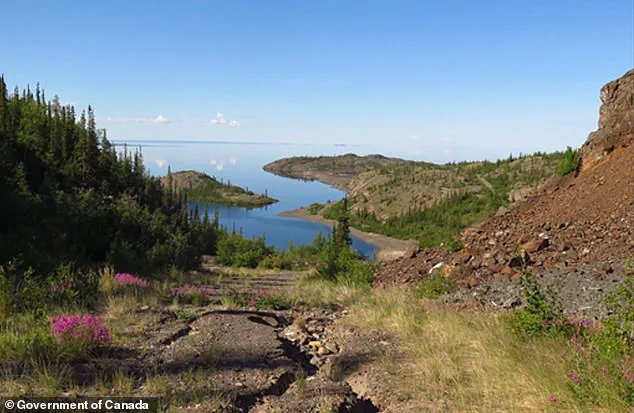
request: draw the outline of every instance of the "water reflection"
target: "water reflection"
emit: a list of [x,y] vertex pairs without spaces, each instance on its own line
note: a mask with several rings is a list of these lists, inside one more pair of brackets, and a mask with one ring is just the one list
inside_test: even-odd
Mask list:
[[[289,242],[299,245],[311,242],[318,233],[329,234],[330,230],[327,226],[294,218],[277,216],[281,212],[291,210],[317,202],[323,203],[329,200],[337,200],[343,197],[343,192],[317,182],[307,182],[275,176],[262,170],[262,165],[282,157],[308,155],[312,156],[340,154],[347,153],[346,148],[329,145],[312,145],[236,143],[221,141],[210,142],[154,141],[127,141],[128,150],[134,150],[134,144],[141,147],[145,164],[152,175],[165,175],[168,167],[173,171],[192,170],[204,172],[220,180],[245,187],[257,193],[267,193],[281,202],[261,208],[249,209],[217,205],[210,206],[211,217],[217,211],[221,224],[229,229],[234,228],[241,229],[246,236],[265,236],[267,243],[281,249],[287,249]],[[353,247],[366,256],[372,256],[376,250],[374,246],[353,237]],[[204,212],[204,205],[200,204],[198,209]]]

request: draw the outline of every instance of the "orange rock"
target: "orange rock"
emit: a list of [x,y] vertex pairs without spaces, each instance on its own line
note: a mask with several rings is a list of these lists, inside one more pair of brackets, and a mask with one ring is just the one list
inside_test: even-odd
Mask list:
[[527,242],[521,245],[520,249],[525,251],[529,253],[532,253],[540,251],[544,249],[549,246],[549,240],[548,238],[545,238],[541,239],[536,239],[532,241]]

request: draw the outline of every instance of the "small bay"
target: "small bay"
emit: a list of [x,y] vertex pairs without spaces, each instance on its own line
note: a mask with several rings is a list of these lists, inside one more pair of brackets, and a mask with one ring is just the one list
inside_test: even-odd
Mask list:
[[[153,176],[165,176],[169,167],[172,171],[193,170],[205,173],[219,180],[244,187],[257,193],[266,193],[280,202],[260,208],[251,209],[221,205],[209,205],[209,213],[212,217],[217,212],[221,224],[230,230],[242,231],[245,236],[252,237],[264,236],[267,244],[286,251],[291,242],[297,245],[310,243],[318,233],[330,234],[331,230],[326,225],[288,217],[279,217],[279,213],[291,210],[317,202],[322,203],[341,199],[346,193],[318,182],[296,180],[277,176],[262,170],[262,166],[277,159],[290,156],[336,155],[359,150],[347,146],[243,143],[216,141],[161,141],[139,140],[114,141],[121,151],[124,144],[131,151],[141,148],[146,167]],[[353,247],[364,256],[371,257],[377,252],[377,247],[353,236]],[[199,210],[204,212],[205,204],[199,204]]]

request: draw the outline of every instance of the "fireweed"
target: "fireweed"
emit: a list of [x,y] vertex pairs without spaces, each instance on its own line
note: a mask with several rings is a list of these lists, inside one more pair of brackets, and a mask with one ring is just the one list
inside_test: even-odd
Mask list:
[[110,332],[108,328],[99,317],[89,314],[64,314],[59,316],[55,316],[51,318],[51,335],[59,344],[64,345],[77,346],[86,348],[109,344],[111,337]]
[[567,349],[560,354],[568,366],[567,380],[569,388],[574,398],[586,405],[619,408],[634,406],[634,351],[631,338],[634,334],[634,279],[627,279],[610,295],[605,298],[606,307],[610,315],[600,321],[576,316],[566,318],[558,298],[553,291],[545,290],[528,274],[523,280],[526,307],[513,312],[512,331],[524,339],[543,336],[558,336],[567,341]]
[[211,292],[207,288],[197,285],[188,284],[181,287],[173,288],[171,295],[176,298],[195,305],[202,305],[206,304],[211,301],[212,297]]
[[151,286],[150,282],[139,277],[128,273],[117,273],[114,277],[114,281],[116,285],[123,286],[129,286],[141,288],[148,288]]

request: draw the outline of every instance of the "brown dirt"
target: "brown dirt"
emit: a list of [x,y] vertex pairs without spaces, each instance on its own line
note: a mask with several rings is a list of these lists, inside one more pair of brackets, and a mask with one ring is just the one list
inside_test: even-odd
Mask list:
[[[386,284],[414,281],[427,274],[431,267],[441,262],[451,265],[453,275],[465,284],[476,284],[481,281],[499,277],[511,278],[524,263],[530,272],[564,265],[572,274],[581,264],[602,263],[603,274],[597,272],[597,278],[612,272],[626,257],[634,255],[634,145],[613,151],[602,165],[586,171],[579,175],[553,179],[535,195],[523,203],[463,233],[466,248],[458,253],[452,254],[435,249],[423,251],[413,258],[385,265],[377,274],[378,284]],[[525,251],[524,262],[515,267],[510,260]]]

